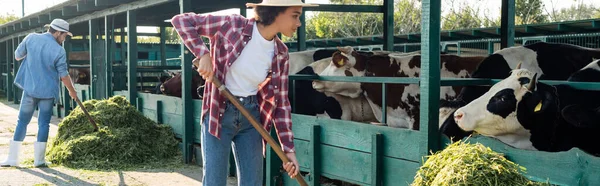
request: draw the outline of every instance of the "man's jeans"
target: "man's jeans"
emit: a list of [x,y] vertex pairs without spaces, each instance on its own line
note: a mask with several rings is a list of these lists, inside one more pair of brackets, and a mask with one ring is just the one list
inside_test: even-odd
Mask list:
[[18,118],[17,125],[13,139],[15,141],[23,141],[25,137],[27,129],[27,126],[30,122],[36,108],[37,107],[39,108],[38,117],[38,125],[37,142],[47,142],[49,130],[49,125],[52,115],[52,111],[54,103],[54,98],[45,99],[41,99],[30,97],[25,91],[22,94]]
[[[207,122],[208,118],[204,117],[201,132],[202,160],[203,160],[203,176],[202,183],[206,186],[225,186],[227,177],[228,167],[228,162],[231,149],[233,148],[237,167],[238,185],[243,186],[257,186],[262,185],[263,175],[263,169],[262,138],[258,132],[233,104],[227,101],[226,108],[221,120],[221,139],[219,140],[208,132]],[[238,98],[242,104],[258,122],[259,116],[258,102],[256,96],[248,96],[250,97]]]

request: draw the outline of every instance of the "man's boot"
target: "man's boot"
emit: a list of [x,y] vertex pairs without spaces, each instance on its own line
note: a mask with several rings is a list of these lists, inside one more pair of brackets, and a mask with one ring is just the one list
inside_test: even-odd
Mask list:
[[0,163],[0,166],[5,167],[7,167],[14,166],[12,167],[19,166],[19,156],[20,150],[22,143],[22,141],[16,141],[10,140],[9,154],[7,158],[7,159]]
[[34,145],[34,167],[46,167],[51,164],[50,163],[45,161],[46,143],[47,142],[35,142]]

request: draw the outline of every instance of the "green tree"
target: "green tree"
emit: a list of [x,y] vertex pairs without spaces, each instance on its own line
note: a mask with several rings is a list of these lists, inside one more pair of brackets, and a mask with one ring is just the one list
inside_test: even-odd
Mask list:
[[15,16],[16,15],[5,13],[7,14],[1,15],[0,16],[0,25],[13,21],[19,19],[19,17]]
[[547,16],[543,14],[544,5],[542,1],[540,0],[515,0],[515,23],[516,25],[527,24],[542,23],[547,22]]
[[586,4],[582,1],[578,2],[580,3],[576,3],[567,8],[563,8],[559,10],[553,10],[548,13],[549,21],[552,22],[579,20],[596,18],[600,18],[600,8],[594,6],[590,4]]
[[[349,37],[375,35],[381,35],[383,32],[383,14],[379,13],[353,13],[331,12],[315,12],[312,16],[306,18],[306,39],[331,38]],[[397,0],[394,4],[394,33],[399,34],[417,32],[420,30],[421,15],[420,0]],[[330,4],[375,5],[381,5],[384,0],[330,0]],[[296,36],[292,38],[283,37],[284,41],[290,41],[295,40]]]
[[500,18],[492,18],[488,17],[489,13],[482,11],[482,7],[477,4],[469,4],[468,2],[462,1],[449,0],[443,5],[450,7],[441,7],[448,11],[447,14],[442,16],[442,24],[441,26],[443,30],[451,30],[471,28],[491,27],[500,26]]

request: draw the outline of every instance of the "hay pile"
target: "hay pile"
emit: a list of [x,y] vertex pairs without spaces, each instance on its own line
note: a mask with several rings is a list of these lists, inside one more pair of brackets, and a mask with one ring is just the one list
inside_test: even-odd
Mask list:
[[159,125],[155,122],[147,118],[128,102],[124,96],[115,96],[107,100],[90,100],[82,103],[97,124],[99,129],[97,132],[93,132],[94,128],[82,110],[78,107],[71,112],[59,125],[58,134],[50,144],[47,159],[54,163],[69,167],[83,169],[124,169],[134,167],[145,167],[149,164],[158,164],[171,160],[180,155],[178,143],[169,125]]
[[460,141],[452,144],[442,151],[432,155],[429,158],[418,171],[412,184],[414,186],[445,185],[475,185],[479,186],[486,185],[503,186],[532,185],[545,185],[547,184],[532,182],[520,173],[525,172],[525,168],[514,163],[506,159],[500,154],[495,152],[479,143],[475,144],[470,144]]

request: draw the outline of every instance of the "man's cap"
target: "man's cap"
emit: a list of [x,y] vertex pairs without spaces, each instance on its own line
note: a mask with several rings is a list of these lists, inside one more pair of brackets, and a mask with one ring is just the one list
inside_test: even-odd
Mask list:
[[71,32],[69,30],[69,23],[62,19],[55,19],[50,23],[50,27],[51,27],[55,30],[63,32],[65,32],[70,36],[72,37],[73,36]]

